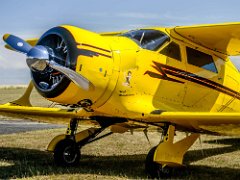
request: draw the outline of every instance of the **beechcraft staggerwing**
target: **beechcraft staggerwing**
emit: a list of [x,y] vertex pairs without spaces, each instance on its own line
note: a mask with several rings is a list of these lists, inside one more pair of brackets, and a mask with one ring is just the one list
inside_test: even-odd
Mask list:
[[[55,137],[48,146],[47,150],[54,153],[54,159],[57,164],[68,166],[77,164],[80,158],[80,148],[89,143],[109,134],[100,135],[104,129],[110,129],[110,133],[121,133],[134,130],[145,130],[152,127],[162,130],[163,138],[157,146],[151,149],[146,158],[146,171],[152,177],[168,177],[172,169],[183,165],[183,157],[186,152],[201,134],[220,135],[240,135],[240,73],[228,57],[240,55],[240,23],[226,23],[209,25],[183,26],[168,28],[162,27],[146,28],[129,31],[102,33],[91,32],[77,27],[66,25],[55,27],[49,30],[39,38],[25,41],[13,35],[7,34],[3,37],[7,48],[25,54],[28,67],[30,68],[32,80],[23,96],[16,100],[0,106],[0,115],[21,117],[39,121],[55,123],[69,123],[66,133]],[[33,87],[47,100],[61,104],[64,108],[59,108],[36,107],[32,106],[29,98]],[[178,142],[174,141],[175,131],[183,131],[190,134]],[[91,124],[91,128],[77,133],[77,127],[87,122]]]

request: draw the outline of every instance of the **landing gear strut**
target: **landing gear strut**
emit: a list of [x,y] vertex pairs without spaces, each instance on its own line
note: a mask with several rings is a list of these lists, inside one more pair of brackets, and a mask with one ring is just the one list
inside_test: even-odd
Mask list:
[[199,136],[199,134],[192,134],[179,141],[175,143],[174,142],[175,128],[173,125],[169,125],[163,132],[163,141],[159,143],[159,145],[151,149],[148,154],[146,159],[145,166],[146,171],[148,175],[152,178],[167,178],[171,177],[172,171],[174,168],[183,166],[182,164],[183,156],[196,140]]
[[49,151],[54,153],[54,158],[55,162],[57,165],[66,166],[73,166],[78,164],[81,156],[81,149],[84,145],[112,134],[111,132],[106,134],[99,137],[95,137],[100,133],[106,128],[105,126],[101,128],[90,128],[77,133],[78,121],[78,119],[72,119],[69,124],[66,134],[60,135],[55,137],[50,143],[47,149]]

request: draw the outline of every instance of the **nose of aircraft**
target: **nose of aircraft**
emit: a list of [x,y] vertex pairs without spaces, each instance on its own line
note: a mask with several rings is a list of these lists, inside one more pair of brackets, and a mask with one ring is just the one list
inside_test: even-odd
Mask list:
[[47,46],[41,45],[37,45],[33,47],[25,41],[22,39],[16,36],[8,34],[3,35],[3,39],[12,49],[21,53],[26,54],[27,58],[26,59],[27,64],[32,71],[37,71],[42,72],[46,71],[47,67],[48,67],[57,71],[58,71],[63,74],[74,83],[79,87],[85,90],[86,91],[94,89],[94,85],[86,78],[71,69],[64,66],[54,61],[54,58],[62,60],[61,58],[56,55],[55,55],[53,50]]

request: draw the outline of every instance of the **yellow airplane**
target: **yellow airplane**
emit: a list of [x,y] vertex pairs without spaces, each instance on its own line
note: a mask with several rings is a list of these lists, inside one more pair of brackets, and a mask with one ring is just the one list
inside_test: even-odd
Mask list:
[[[226,23],[194,26],[184,26],[169,28],[162,27],[146,28],[129,31],[102,33],[95,33],[77,27],[66,25],[55,27],[49,30],[38,39],[25,41],[13,35],[6,34],[3,38],[7,44],[7,48],[26,54],[28,65],[31,71],[32,80],[23,96],[16,100],[0,106],[0,115],[13,116],[51,123],[69,123],[68,128],[65,134],[55,137],[48,146],[47,150],[54,153],[54,159],[57,164],[68,166],[77,164],[80,158],[80,150],[84,145],[114,133],[122,133],[139,129],[145,132],[148,128],[161,129],[163,136],[159,144],[150,150],[146,159],[146,171],[151,177],[164,178],[170,176],[173,168],[182,166],[183,157],[186,152],[201,134],[220,135],[240,135],[240,74],[228,57],[240,55],[240,23]],[[44,98],[65,106],[62,108],[33,107],[29,99],[33,86]],[[190,133],[180,141],[174,142],[175,131],[182,131]],[[78,133],[77,127],[88,123],[92,127]],[[110,133],[101,134],[106,128],[110,129]]]

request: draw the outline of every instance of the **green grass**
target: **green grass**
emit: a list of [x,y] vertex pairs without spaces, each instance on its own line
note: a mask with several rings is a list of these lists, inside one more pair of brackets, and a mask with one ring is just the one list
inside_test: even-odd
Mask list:
[[[45,151],[46,147],[53,137],[57,135],[65,132],[65,129],[55,129],[53,130],[48,130],[34,131],[14,134],[0,135],[0,179],[11,179],[15,178],[19,179],[23,178],[30,179],[146,179],[147,177],[144,171],[144,163],[147,152],[159,142],[160,134],[153,132],[149,133],[149,137],[151,142],[151,147],[148,143],[143,133],[135,132],[132,136],[129,132],[124,134],[116,134],[87,145],[81,149],[82,157],[80,163],[77,167],[64,168],[56,166],[53,161],[52,154]],[[201,139],[203,141],[202,145],[197,140],[186,155],[184,161],[187,166],[174,172],[173,179],[239,179],[240,175],[240,139],[233,137],[220,137],[203,135]],[[0,89],[0,104],[7,101],[2,99],[8,97],[13,100],[20,95],[17,91],[25,91],[21,88],[15,89]],[[36,93],[34,98],[40,100],[37,102],[41,105],[50,103],[42,100]],[[181,138],[185,136],[184,132],[176,134]]]

